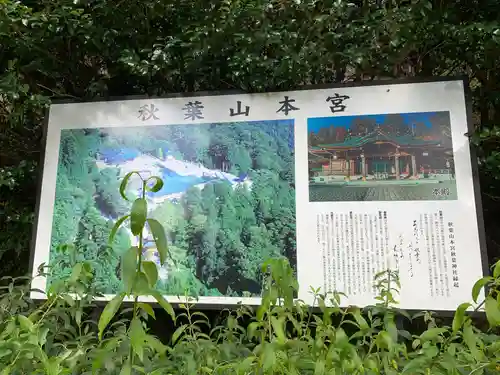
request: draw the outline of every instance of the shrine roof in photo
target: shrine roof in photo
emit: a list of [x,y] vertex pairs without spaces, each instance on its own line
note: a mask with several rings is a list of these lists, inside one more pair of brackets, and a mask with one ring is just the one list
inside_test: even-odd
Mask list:
[[333,148],[354,148],[361,147],[367,144],[374,143],[389,143],[397,146],[408,147],[431,146],[441,146],[441,140],[437,139],[432,139],[416,138],[411,135],[404,135],[400,136],[387,134],[379,130],[377,130],[365,136],[354,136],[348,137],[344,140],[345,141],[325,144],[320,144],[316,146],[310,146],[310,150],[315,151],[320,151],[326,148],[332,149]]

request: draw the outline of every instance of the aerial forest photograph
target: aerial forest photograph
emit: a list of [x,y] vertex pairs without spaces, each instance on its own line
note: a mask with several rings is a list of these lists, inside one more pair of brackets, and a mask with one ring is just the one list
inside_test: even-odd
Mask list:
[[[159,277],[156,289],[164,295],[177,296],[214,296],[243,297],[260,296],[262,283],[261,266],[266,259],[282,256],[288,258],[292,267],[296,267],[295,188],[294,173],[294,124],[292,120],[271,121],[81,129],[62,129],[61,134],[49,264],[52,269],[48,284],[71,274],[72,266],[66,245],[71,244],[79,261],[90,261],[94,268],[94,285],[101,294],[115,294],[123,289],[120,276],[120,256],[138,241],[127,225],[121,226],[110,247],[107,240],[117,219],[129,212],[131,204],[120,195],[120,183],[127,173],[137,171],[143,178],[158,176],[165,182],[160,191],[147,194],[148,215],[161,223],[165,229],[169,246],[169,256],[165,264],[160,263],[154,240],[146,227],[144,231],[144,257],[156,263]],[[132,178],[125,194],[131,196],[139,194],[140,185]]]
[[388,201],[457,200],[457,192],[450,118],[449,112],[424,112],[312,118],[308,119],[309,190],[311,202],[338,201]]

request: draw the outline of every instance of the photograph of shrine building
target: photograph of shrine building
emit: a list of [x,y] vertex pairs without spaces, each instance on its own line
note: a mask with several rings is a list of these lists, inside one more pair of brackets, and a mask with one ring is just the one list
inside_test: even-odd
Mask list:
[[340,201],[401,201],[424,200],[457,200],[457,194],[449,112],[427,112],[425,113],[410,113],[312,118],[308,119],[309,198],[311,202]]

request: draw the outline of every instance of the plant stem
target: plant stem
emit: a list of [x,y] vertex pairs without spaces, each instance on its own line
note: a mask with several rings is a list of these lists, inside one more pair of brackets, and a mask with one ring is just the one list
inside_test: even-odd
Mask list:
[[[134,290],[136,284],[141,271],[142,256],[143,250],[143,227],[138,236],[138,258],[136,268],[136,273],[132,291],[134,294],[133,313],[132,321],[137,318],[138,308],[138,301],[139,295]],[[132,367],[134,362],[133,349],[132,345],[130,345],[129,352],[129,358],[130,364]],[[142,185],[141,198],[144,199],[146,198],[146,181],[143,180]]]

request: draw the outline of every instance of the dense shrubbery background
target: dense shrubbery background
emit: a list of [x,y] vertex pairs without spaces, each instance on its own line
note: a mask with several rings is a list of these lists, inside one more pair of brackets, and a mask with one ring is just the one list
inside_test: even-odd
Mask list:
[[29,263],[28,245],[36,195],[36,174],[40,156],[43,114],[52,99],[79,99],[142,94],[161,95],[174,92],[235,89],[249,91],[288,89],[304,84],[335,83],[383,78],[426,77],[433,75],[466,75],[470,81],[476,133],[473,140],[478,144],[484,210],[490,262],[499,257],[500,232],[496,231],[499,205],[497,195],[500,159],[498,151],[500,84],[499,56],[500,28],[498,17],[500,9],[495,0],[441,1],[422,0],[416,1],[374,0],[349,1],[285,0],[202,1],[155,1],[62,0],[22,1],[0,0],[0,244],[1,274],[24,275]]

